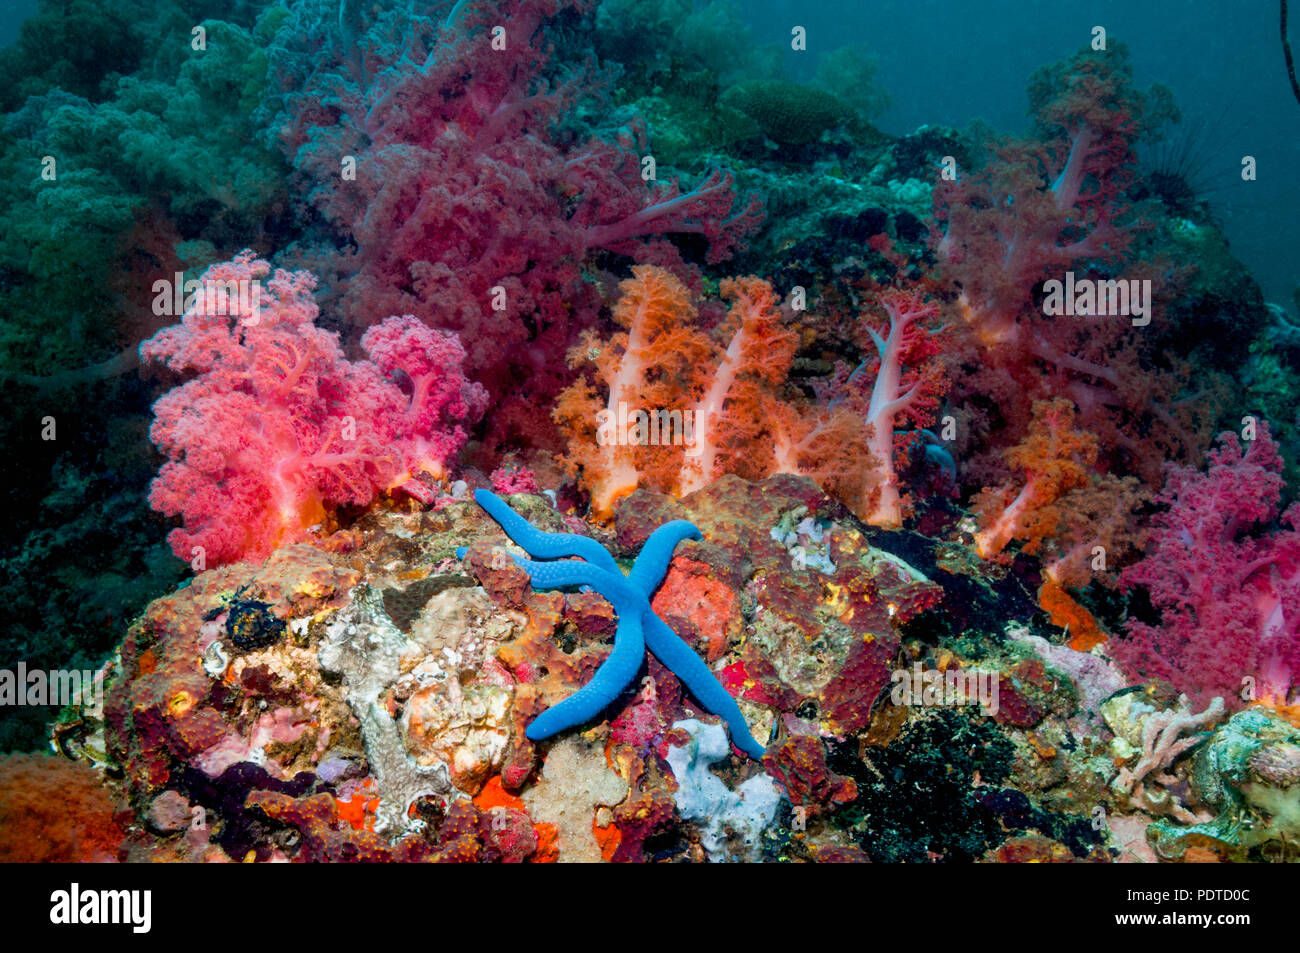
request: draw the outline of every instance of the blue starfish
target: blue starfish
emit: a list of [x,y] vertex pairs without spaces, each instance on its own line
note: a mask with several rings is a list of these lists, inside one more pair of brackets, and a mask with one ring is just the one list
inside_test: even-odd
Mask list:
[[[515,561],[527,571],[534,586],[544,590],[579,585],[592,588],[612,604],[619,618],[613,650],[586,685],[533,720],[525,732],[530,740],[539,741],[590,720],[607,707],[635,678],[647,648],[680,679],[701,704],[728,723],[734,743],[752,757],[760,760],[765,750],[752,736],[736,703],[697,654],[654,613],[649,600],[665,576],[676,545],[684,539],[702,539],[699,529],[684,519],[662,524],[649,538],[626,577],[611,555],[596,540],[574,534],[550,533],[536,529],[491,491],[477,490],[474,499],[500,524],[510,538],[531,555],[552,562],[541,562],[515,557]],[[460,548],[456,555],[463,557],[466,548]]]

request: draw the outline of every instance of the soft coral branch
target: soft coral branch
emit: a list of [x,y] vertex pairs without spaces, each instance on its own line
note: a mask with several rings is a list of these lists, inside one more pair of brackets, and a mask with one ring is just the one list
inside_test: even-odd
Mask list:
[[982,524],[975,537],[977,551],[984,559],[996,556],[1015,538],[1026,539],[1028,551],[1035,552],[1043,539],[1057,532],[1062,515],[1057,502],[1070,491],[1087,485],[1091,467],[1097,456],[1096,438],[1090,433],[1075,428],[1074,405],[1063,397],[1049,402],[1035,402],[1030,433],[1023,442],[1006,453],[1008,463],[1023,474],[1019,479],[981,492],[973,504]]
[[[887,316],[888,325],[879,329],[868,325],[866,329],[875,348],[874,373],[864,424],[870,431],[867,447],[878,473],[878,492],[867,521],[877,525],[895,527],[901,525],[905,503],[894,462],[896,430],[903,422],[921,428],[931,423],[946,385],[942,365],[936,360],[939,350],[935,337],[937,331],[927,324],[939,315],[938,304],[926,301],[923,291],[896,289],[882,291],[878,303]],[[863,379],[869,365],[865,364],[855,370],[849,381],[851,386]]]

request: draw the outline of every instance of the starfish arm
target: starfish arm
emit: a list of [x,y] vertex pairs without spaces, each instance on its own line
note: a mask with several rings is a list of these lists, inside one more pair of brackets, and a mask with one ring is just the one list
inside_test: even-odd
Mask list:
[[529,724],[525,733],[528,740],[539,741],[593,719],[621,694],[634,679],[644,659],[645,647],[640,614],[633,612],[620,616],[613,650],[587,684],[566,699],[543,712]]
[[587,537],[569,533],[549,533],[535,528],[516,512],[499,496],[485,488],[475,491],[475,499],[484,510],[495,519],[510,538],[532,556],[541,559],[554,559],[567,556],[578,556],[599,567],[621,575],[621,571],[611,555],[596,541]]
[[707,709],[728,723],[733,743],[756,760],[761,760],[765,750],[753,737],[734,699],[718,681],[702,659],[665,623],[651,613],[646,618],[645,642],[648,649],[679,678],[694,697]]
[[630,587],[621,573],[607,571],[582,560],[570,559],[547,562],[538,562],[511,555],[515,562],[527,572],[535,588],[542,589],[553,589],[576,586],[590,587],[609,600],[620,617],[626,612],[639,612],[647,601],[640,593]]
[[648,600],[629,585],[621,573],[611,573],[583,561],[534,562],[516,557],[516,562],[528,572],[534,586],[543,590],[578,585],[589,585],[612,603],[618,615],[618,626],[614,638],[614,647],[588,683],[568,698],[539,715],[527,728],[526,735],[530,740],[538,741],[591,720],[612,702],[633,680],[643,662],[645,647],[641,618],[651,613]]
[[695,525],[685,520],[674,520],[660,526],[649,537],[627,578],[632,587],[649,596],[658,588],[666,573],[677,544],[686,539],[701,540],[703,535]]
[[[677,544],[686,539],[702,539],[699,529],[686,520],[671,521],[652,533],[626,578],[610,554],[594,540],[572,534],[545,533],[532,526],[492,492],[479,489],[475,500],[500,524],[510,538],[534,557],[556,561],[542,562],[512,557],[527,571],[535,588],[552,589],[573,586],[591,587],[611,602],[619,618],[614,647],[590,681],[573,695],[534,718],[524,733],[530,740],[539,741],[593,719],[621,694],[637,674],[647,647],[672,671],[703,706],[728,722],[733,742],[750,756],[761,760],[765,750],[752,736],[736,702],[694,651],[654,614],[648,599],[663,581]],[[577,555],[578,560],[560,558]],[[463,546],[456,554],[463,558]]]

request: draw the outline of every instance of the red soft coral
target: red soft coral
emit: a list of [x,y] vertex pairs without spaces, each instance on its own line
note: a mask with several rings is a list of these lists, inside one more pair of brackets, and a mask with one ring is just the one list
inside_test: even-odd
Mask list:
[[1219,695],[1231,706],[1241,703],[1246,678],[1254,679],[1255,697],[1286,705],[1300,667],[1300,510],[1293,506],[1282,516],[1283,529],[1259,532],[1276,518],[1282,484],[1281,461],[1266,424],[1261,423],[1256,437],[1243,451],[1235,434],[1223,433],[1218,447],[1209,453],[1207,471],[1171,465],[1160,502],[1169,508],[1154,518],[1146,557],[1125,571],[1120,579],[1125,586],[1145,585],[1163,620],[1159,627],[1132,621],[1125,637],[1112,641],[1111,650],[1118,662],[1136,677],[1164,679],[1202,705]]
[[[589,12],[592,0],[505,0],[493,4],[457,4],[458,14],[445,21],[419,7],[403,7],[374,19],[361,36],[337,36],[357,24],[290,20],[273,47],[272,76],[285,93],[280,137],[295,166],[314,184],[309,201],[355,250],[325,256],[339,276],[343,314],[357,326],[368,327],[390,314],[412,313],[437,326],[457,332],[467,347],[466,369],[507,406],[501,419],[516,420],[519,402],[534,410],[566,383],[563,356],[579,331],[595,324],[601,303],[581,264],[601,248],[635,256],[647,251],[646,240],[659,234],[692,233],[709,240],[709,261],[725,257],[760,221],[758,200],[738,201],[732,175],[714,170],[692,191],[642,177],[641,126],[635,119],[604,139],[577,140],[568,121],[579,98],[597,93],[605,84],[571,31],[563,34],[570,65],[557,62],[550,23]],[[340,175],[340,162],[355,161],[355,175]]]
[[541,490],[533,470],[529,468],[513,467],[503,467],[496,470],[490,475],[493,491],[500,495],[505,496],[521,493],[540,494]]
[[[463,351],[453,336],[430,331],[410,317],[392,318],[372,331],[377,364],[345,360],[335,335],[315,326],[314,279],[309,273],[279,271],[262,287],[270,266],[247,250],[231,261],[208,269],[180,322],[141,344],[141,359],[160,361],[179,373],[198,375],[158,398],[150,439],[169,456],[151,488],[150,504],[162,513],[182,516],[183,524],[168,536],[175,554],[202,566],[266,557],[275,547],[301,538],[325,517],[327,504],[368,504],[379,492],[423,467],[437,476],[465,439],[460,423],[482,412],[485,396],[460,373]],[[409,397],[383,371],[405,370],[413,393]],[[228,285],[245,293],[225,301],[209,291]]]
[[[1046,314],[1034,297],[1045,278],[1065,282],[1069,273],[1096,281],[1149,281],[1152,295],[1158,293],[1165,279],[1159,265],[1134,259],[1129,242],[1136,226],[1121,199],[1135,167],[1133,142],[1150,125],[1146,98],[1134,88],[1127,58],[1119,47],[1112,54],[1087,51],[1036,74],[1030,93],[1041,139],[995,144],[996,157],[979,171],[964,171],[959,180],[942,183],[935,194],[942,235],[936,249],[944,274],[959,288],[957,342],[951,353],[962,458],[969,474],[986,481],[1002,477],[1001,450],[1025,436],[1033,402],[1061,395],[1073,400],[1084,427],[1099,438],[1099,450],[1110,467],[1134,472],[1157,485],[1165,458],[1194,458],[1208,438],[1205,426],[1207,402],[1180,399],[1191,379],[1187,369],[1149,349],[1155,334],[1141,332],[1126,315]],[[1155,304],[1148,300],[1145,320],[1161,320]]]

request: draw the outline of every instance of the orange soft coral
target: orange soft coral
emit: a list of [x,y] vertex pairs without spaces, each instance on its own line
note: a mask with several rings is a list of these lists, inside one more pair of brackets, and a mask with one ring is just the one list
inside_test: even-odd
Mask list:
[[1058,501],[1072,490],[1086,486],[1098,453],[1097,440],[1093,434],[1074,428],[1075,407],[1068,399],[1057,398],[1051,401],[1036,401],[1033,406],[1033,420],[1026,438],[1006,453],[1007,464],[1024,474],[1023,485],[1016,491],[1014,481],[982,491],[975,501],[975,509],[980,519],[980,528],[975,537],[977,550],[983,558],[996,557],[1015,537],[1025,541],[1026,552],[1037,552],[1045,539],[1055,535],[1061,523],[1062,513]]
[[613,314],[623,330],[604,343],[590,332],[570,354],[571,364],[592,366],[594,373],[573,383],[562,395],[552,416],[570,439],[566,462],[590,490],[592,516],[608,520],[617,501],[640,485],[681,496],[704,487],[725,472],[757,479],[778,471],[773,429],[776,414],[787,420],[795,413],[782,390],[797,347],[797,335],[785,327],[771,284],[752,276],[722,281],[720,288],[731,309],[711,335],[698,326],[699,314],[686,288],[666,269],[642,264],[620,287],[622,294]]
[[1066,514],[1060,529],[1043,550],[1045,578],[1061,586],[1085,586],[1095,578],[1103,582],[1113,582],[1118,561],[1127,553],[1142,547],[1146,535],[1134,515],[1135,511],[1148,502],[1152,496],[1136,477],[1099,474],[1092,476],[1087,485],[1071,491],[1060,500],[1060,508]]
[[1107,641],[1107,636],[1091,613],[1074,599],[1062,586],[1049,579],[1040,586],[1038,594],[1039,605],[1048,615],[1053,624],[1066,630],[1070,635],[1069,647],[1077,651],[1084,652]]
[[[677,489],[683,495],[702,488],[724,472],[741,471],[756,448],[748,445],[766,434],[764,405],[771,403],[786,379],[797,345],[797,335],[782,326],[775,294],[770,284],[753,276],[724,280],[719,287],[723,297],[731,302],[730,315],[721,330],[729,340],[693,409],[695,424],[695,445],[684,459]],[[763,440],[765,451],[771,440]]]
[[983,558],[996,557],[1013,538],[1023,540],[1026,553],[1039,555],[1043,562],[1043,581],[1038,593],[1039,604],[1055,624],[1070,633],[1070,647],[1083,652],[1108,639],[1096,618],[1067,591],[1067,587],[1084,587],[1094,580],[1113,583],[1116,563],[1125,553],[1142,545],[1143,533],[1133,514],[1150,497],[1137,478],[1090,472],[1098,457],[1098,440],[1091,432],[1075,429],[1075,407],[1067,398],[1035,402],[1029,436],[1005,454],[1009,465],[1026,474],[1023,487],[1016,494],[1014,482],[983,491],[974,503],[982,525],[976,536],[976,547]]
[[813,479],[828,492],[845,503],[857,514],[864,516],[876,510],[880,483],[877,461],[868,452],[868,445],[874,432],[870,424],[865,424],[866,401],[851,394],[848,399],[825,407],[798,407],[789,403],[774,401],[767,406],[767,418],[772,429],[774,458],[770,472],[802,475]]
[[[683,376],[690,374],[693,364],[712,350],[707,336],[693,326],[698,316],[685,286],[667,270],[653,266],[634,267],[634,278],[620,283],[621,296],[612,314],[622,329],[605,343],[588,331],[569,355],[570,365],[593,364],[596,385],[580,378],[561,394],[552,417],[570,439],[566,461],[571,470],[579,470],[591,495],[591,511],[597,519],[609,519],[616,503],[638,487],[642,462],[639,427],[645,420],[636,416],[646,401],[651,409],[669,411],[662,399],[680,392]],[[597,385],[605,392],[604,400],[597,394]]]
[[1007,463],[1026,474],[1025,484],[1013,498],[1014,483],[983,491],[974,503],[982,525],[976,536],[977,549],[984,558],[994,557],[1013,539],[1023,540],[1025,551],[1043,558],[1043,583],[1038,592],[1040,606],[1056,624],[1071,633],[1071,647],[1084,652],[1108,638],[1095,618],[1067,592],[1067,587],[1084,587],[1095,579],[1111,583],[1118,559],[1143,543],[1143,533],[1133,514],[1150,497],[1137,478],[1090,472],[1098,457],[1098,441],[1092,433],[1074,428],[1074,404],[1063,398],[1035,403],[1033,423],[1025,440],[1007,453]]

